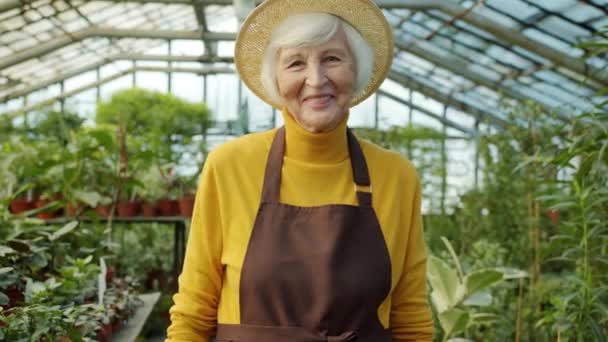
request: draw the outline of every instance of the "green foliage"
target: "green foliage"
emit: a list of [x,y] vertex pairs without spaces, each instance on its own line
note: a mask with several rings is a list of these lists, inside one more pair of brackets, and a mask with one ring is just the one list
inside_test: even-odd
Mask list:
[[90,319],[99,315],[101,309],[95,305],[89,304],[84,305],[63,308],[59,306],[39,305],[33,305],[13,308],[3,313],[0,307],[0,322],[4,325],[0,331],[0,340],[5,341],[23,342],[44,341],[59,341],[62,339],[68,338],[74,341],[95,341],[96,334],[95,331],[100,325],[98,321]]
[[450,242],[446,238],[441,238],[451,258],[452,266],[441,259],[432,255],[429,258],[427,276],[432,289],[430,296],[435,309],[438,314],[438,319],[443,332],[443,342],[463,332],[471,326],[490,324],[495,316],[487,313],[478,312],[477,308],[490,306],[492,302],[492,296],[489,289],[506,279],[505,272],[499,268],[488,268],[475,270],[465,273],[457,256]]
[[118,124],[122,120],[125,124],[127,135],[145,139],[145,144],[140,145],[138,150],[151,152],[160,164],[186,162],[181,159],[183,155],[205,153],[205,147],[200,139],[205,133],[210,123],[210,113],[204,103],[192,103],[178,98],[174,95],[134,88],[114,93],[109,101],[98,103],[96,120],[98,124]]

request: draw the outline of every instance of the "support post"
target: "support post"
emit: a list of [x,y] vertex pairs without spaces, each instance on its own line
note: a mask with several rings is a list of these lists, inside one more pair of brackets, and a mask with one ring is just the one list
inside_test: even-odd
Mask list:
[[[474,188],[477,190],[479,186],[479,169],[480,147],[480,134],[478,134],[475,138],[475,150],[474,171]],[[475,123],[475,130],[479,132],[479,127],[480,123],[479,118],[476,118]]]
[[135,88],[137,84],[136,73],[137,75],[136,66],[136,62],[134,59],[132,62],[132,67],[134,71],[133,70],[132,77],[132,87]]
[[[172,92],[172,73],[173,72],[169,71],[167,73],[167,80],[168,78],[167,85],[167,91],[170,95]],[[171,40],[167,40],[168,46],[168,52],[169,56],[172,56],[172,42]],[[173,68],[171,67],[173,66],[171,61],[169,61],[168,64],[169,69]]]
[[[442,128],[443,137],[441,143],[441,164],[442,169],[441,176],[441,203],[440,201],[441,211],[442,215],[445,215],[446,211],[445,202],[446,202],[447,180],[447,153],[446,149],[447,131],[447,126],[443,123]],[[448,106],[444,104],[442,116],[445,120],[447,117],[447,112]]]

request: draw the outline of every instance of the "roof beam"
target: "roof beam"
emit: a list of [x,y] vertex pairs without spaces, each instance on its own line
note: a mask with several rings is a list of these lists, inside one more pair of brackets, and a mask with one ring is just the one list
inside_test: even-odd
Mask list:
[[506,121],[493,114],[453,98],[450,94],[446,94],[440,91],[418,81],[413,78],[398,72],[391,70],[389,73],[388,78],[400,84],[405,87],[416,91],[437,101],[445,104],[453,108],[474,116],[482,121],[486,118],[489,123],[501,128],[507,128],[513,126],[513,124]]
[[419,106],[381,89],[377,90],[377,94],[384,96],[392,100],[416,110],[425,114],[437,120],[443,124],[447,126],[455,129],[467,134],[471,137],[476,136],[477,132],[474,130],[463,126],[451,120],[444,118],[440,115],[439,115]]
[[100,28],[95,27],[88,28],[55,38],[31,48],[19,51],[4,58],[0,59],[0,70],[33,58],[39,57],[45,54],[82,40],[93,37],[120,38],[166,39],[174,39],[197,40],[203,39],[213,41],[226,41],[235,40],[237,33],[229,32],[202,32],[201,30],[193,31],[144,30]]
[[62,81],[96,69],[105,65],[121,60],[155,61],[174,62],[191,62],[212,63],[216,62],[227,63],[233,63],[233,57],[222,57],[202,55],[200,56],[179,56],[153,55],[137,53],[131,53],[129,54],[118,54],[94,63],[85,65],[76,69],[20,90],[8,94],[0,98],[0,103],[4,103],[10,100],[20,97]]
[[0,113],[0,115],[8,115],[8,117],[14,117],[33,110],[42,108],[53,104],[56,102],[75,95],[82,92],[112,81],[124,76],[140,71],[165,72],[175,72],[194,73],[202,75],[211,74],[219,74],[234,73],[234,69],[223,67],[197,68],[182,68],[160,67],[133,67],[125,70],[99,80],[63,93],[54,97],[47,99],[37,103],[26,106],[16,111]]
[[[434,64],[455,74],[463,77],[478,85],[486,87],[513,99],[526,102],[533,99],[518,90],[511,87],[501,86],[500,83],[469,70],[467,63],[458,58],[445,58],[427,51],[413,42],[409,44],[395,36],[394,44],[397,49],[408,52]],[[540,104],[545,111],[550,112],[556,111],[551,106],[542,103],[535,99],[534,101]]]
[[0,13],[11,10],[15,8],[17,8],[23,5],[21,1],[17,0],[8,0],[0,2]]
[[[535,41],[527,37],[520,32],[500,25],[490,19],[475,13],[468,13],[459,19],[490,33],[499,38],[512,44],[517,45],[549,60],[555,64],[584,75],[608,87],[608,75],[602,70],[591,66],[587,64],[582,60],[572,57],[541,42]],[[388,9],[432,10],[433,9],[439,10],[455,17],[460,15],[468,9],[455,3],[447,1],[437,0],[374,0],[379,6]]]

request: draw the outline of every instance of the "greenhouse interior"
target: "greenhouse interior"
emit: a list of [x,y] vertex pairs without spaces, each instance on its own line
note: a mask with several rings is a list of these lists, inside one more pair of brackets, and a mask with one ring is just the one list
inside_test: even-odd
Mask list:
[[[219,145],[245,135],[283,126],[282,112],[259,99],[240,81],[233,59],[238,28],[260,0],[138,0],[95,1],[73,0],[2,0],[0,12],[0,341],[164,341],[183,263],[197,185],[207,154]],[[350,110],[348,124],[357,136],[403,155],[415,165],[422,187],[422,216],[427,253],[427,287],[433,314],[434,341],[607,341],[608,330],[608,0],[375,0],[393,29],[393,61],[385,81],[373,95]]]

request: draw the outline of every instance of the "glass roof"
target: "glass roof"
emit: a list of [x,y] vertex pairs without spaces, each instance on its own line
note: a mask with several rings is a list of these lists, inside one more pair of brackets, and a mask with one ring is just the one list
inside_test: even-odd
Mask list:
[[[601,100],[594,95],[600,88],[608,86],[608,57],[604,54],[585,60],[586,51],[576,45],[593,39],[593,35],[608,25],[608,0],[476,0],[406,1],[376,0],[394,29],[395,47],[394,63],[389,78],[404,87],[382,87],[386,93],[405,100],[408,87],[461,112],[507,120],[502,105],[513,100],[531,99],[566,116],[586,109]],[[238,26],[234,7],[231,0],[86,1],[78,0],[0,1],[0,105],[80,75],[103,67],[104,73],[98,81],[119,73],[137,72],[135,67],[163,70],[170,66],[176,72],[194,72],[207,64],[202,56],[232,56],[233,38]],[[204,46],[191,45],[197,41],[203,40]],[[219,37],[207,33],[225,34]],[[431,112],[441,115],[434,107]]]

